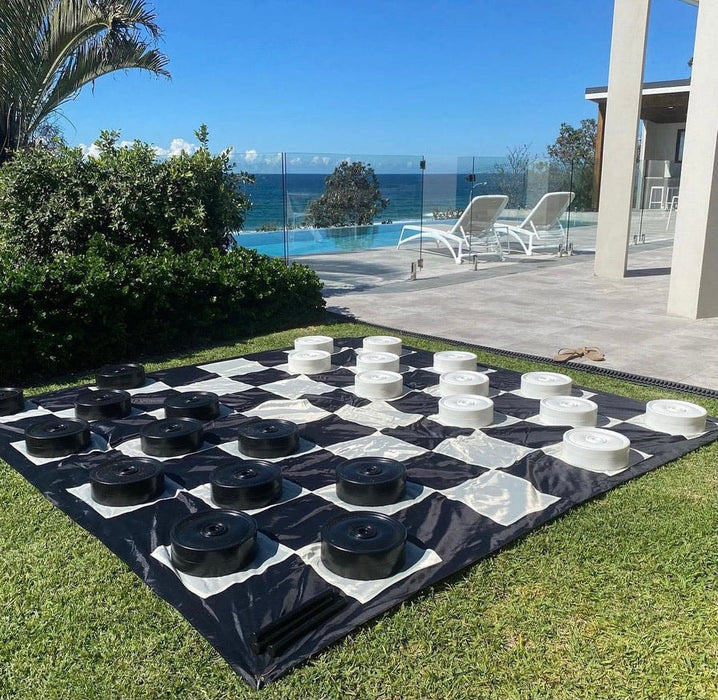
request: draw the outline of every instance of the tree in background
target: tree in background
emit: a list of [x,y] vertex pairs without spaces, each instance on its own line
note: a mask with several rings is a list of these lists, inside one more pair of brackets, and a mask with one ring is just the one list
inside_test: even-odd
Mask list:
[[566,123],[562,123],[555,143],[547,147],[547,153],[551,161],[552,169],[550,184],[552,190],[574,191],[576,195],[572,209],[586,210],[591,208],[596,135],[597,126],[595,119],[583,119],[577,129]]
[[122,69],[137,68],[168,77],[166,56],[149,45],[144,36],[155,42],[160,36],[155,13],[146,7],[144,0],[1,0],[0,5],[0,164],[7,160],[13,151],[30,145],[50,115],[63,103],[75,97],[83,86],[106,74]]
[[324,193],[317,199],[310,202],[307,208],[306,216],[308,224],[321,228],[357,225],[371,225],[378,214],[389,204],[389,200],[382,198],[377,177],[371,166],[360,161],[354,162],[343,161],[335,168],[334,172],[325,179]]
[[531,159],[530,150],[530,143],[508,148],[505,162],[496,164],[494,168],[496,175],[496,185],[499,193],[508,196],[507,207],[519,209],[526,206],[526,194],[528,169]]

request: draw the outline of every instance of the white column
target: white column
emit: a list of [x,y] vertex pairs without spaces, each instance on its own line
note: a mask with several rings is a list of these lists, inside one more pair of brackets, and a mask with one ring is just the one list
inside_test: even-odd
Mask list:
[[640,111],[645,51],[650,4],[650,0],[615,0],[612,33],[601,183],[594,272],[596,276],[617,279],[625,277],[629,241],[637,138]]
[[682,168],[667,311],[671,314],[695,319],[718,316],[718,56],[716,52],[716,38],[718,34],[718,3],[714,0],[702,0],[699,4]]

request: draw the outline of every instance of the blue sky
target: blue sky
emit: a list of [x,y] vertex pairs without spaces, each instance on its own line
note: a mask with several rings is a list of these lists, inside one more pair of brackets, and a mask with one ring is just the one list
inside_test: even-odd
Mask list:
[[[61,127],[69,144],[91,144],[101,129],[119,129],[123,140],[141,139],[169,151],[172,144],[197,143],[193,131],[202,123],[208,124],[212,151],[232,146],[237,154],[292,152],[367,154],[428,154],[503,156],[510,147],[525,144],[538,156],[553,142],[563,121],[577,126],[582,118],[595,117],[595,106],[584,99],[584,88],[607,83],[613,0],[207,0],[202,4],[181,0],[157,0],[153,3],[163,35],[159,47],[169,58],[170,81],[139,71],[120,72],[99,79],[62,108]],[[689,78],[697,8],[677,0],[653,0],[645,72],[646,81]]]

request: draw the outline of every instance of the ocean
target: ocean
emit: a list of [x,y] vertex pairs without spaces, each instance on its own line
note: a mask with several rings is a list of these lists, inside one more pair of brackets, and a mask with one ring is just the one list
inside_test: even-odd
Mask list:
[[[430,213],[436,208],[442,211],[464,209],[470,200],[472,183],[474,186],[473,195],[496,193],[496,173],[477,173],[475,183],[467,181],[465,174],[447,174],[425,174],[423,180],[423,213]],[[422,218],[422,174],[377,174],[382,197],[389,200],[388,206],[381,212],[378,221],[406,221]],[[246,216],[244,230],[251,231],[283,227],[282,174],[256,174],[254,183],[243,187],[253,203]],[[287,218],[289,228],[301,228],[304,213],[309,202],[323,194],[326,174],[287,174],[286,179],[288,206]]]

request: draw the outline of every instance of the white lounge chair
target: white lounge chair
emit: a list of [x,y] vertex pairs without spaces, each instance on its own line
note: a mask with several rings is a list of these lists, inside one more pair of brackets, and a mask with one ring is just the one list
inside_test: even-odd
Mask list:
[[[463,257],[472,253],[472,244],[490,241],[496,244],[498,253],[503,257],[500,241],[494,227],[494,223],[506,205],[509,197],[502,195],[482,195],[474,198],[454,225],[432,223],[424,225],[405,225],[402,229],[397,248],[407,243],[423,239],[436,241],[438,247],[441,243],[448,248],[456,263],[460,264]],[[417,232],[404,237],[407,232]]]
[[496,228],[502,228],[521,245],[526,255],[532,255],[534,247],[550,244],[564,239],[565,232],[559,220],[571,203],[576,195],[572,192],[551,192],[543,196],[520,224],[499,221],[495,223]]

